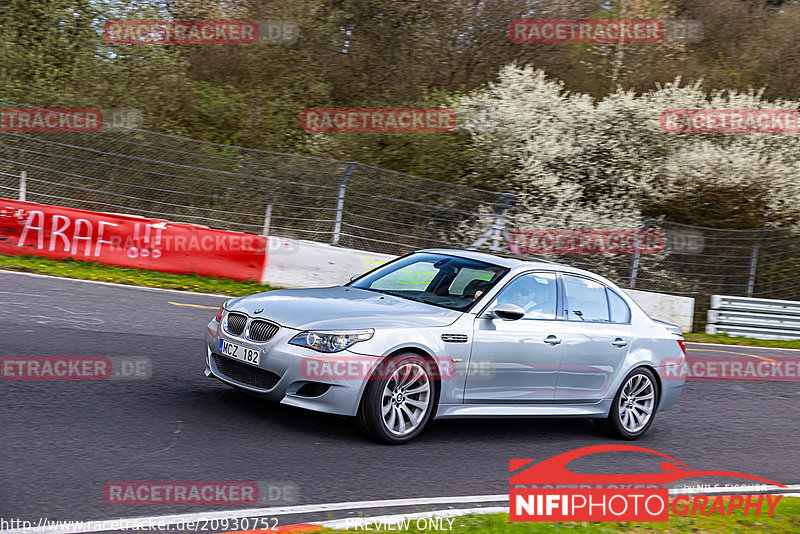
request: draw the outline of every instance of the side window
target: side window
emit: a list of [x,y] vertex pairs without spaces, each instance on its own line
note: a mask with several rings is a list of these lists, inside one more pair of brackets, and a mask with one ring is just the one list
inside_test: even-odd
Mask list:
[[607,292],[609,300],[609,305],[611,317],[611,322],[616,323],[629,323],[631,314],[629,306],[620,296],[608,288]]
[[505,303],[515,304],[525,311],[525,318],[534,319],[556,319],[556,305],[557,285],[555,273],[530,273],[518,277],[505,286],[495,301],[496,304]]
[[605,286],[597,282],[582,277],[564,274],[563,278],[567,301],[568,314],[567,319],[574,321],[599,322],[609,322],[609,306]]

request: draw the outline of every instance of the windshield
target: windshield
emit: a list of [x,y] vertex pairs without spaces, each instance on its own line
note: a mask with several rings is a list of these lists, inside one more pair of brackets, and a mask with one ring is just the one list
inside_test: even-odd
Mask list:
[[430,253],[417,253],[398,260],[349,284],[349,286],[383,293],[459,311],[467,311],[473,303],[507,273],[508,269],[483,262],[459,257]]

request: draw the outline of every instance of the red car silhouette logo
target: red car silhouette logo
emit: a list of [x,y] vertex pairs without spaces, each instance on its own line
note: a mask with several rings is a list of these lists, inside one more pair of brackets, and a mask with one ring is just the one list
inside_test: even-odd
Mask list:
[[[752,480],[782,488],[786,486],[762,477],[731,471],[693,470],[678,460],[658,451],[638,446],[621,444],[610,444],[585,447],[563,453],[537,463],[510,477],[510,485],[581,484],[609,485],[614,484],[637,484],[644,485],[669,483],[678,480],[695,477],[727,477]],[[579,458],[593,454],[616,451],[641,452],[656,455],[668,460],[660,464],[661,471],[656,473],[622,474],[581,474],[569,470],[566,465]],[[530,459],[511,459],[510,464],[510,473],[536,460]]]

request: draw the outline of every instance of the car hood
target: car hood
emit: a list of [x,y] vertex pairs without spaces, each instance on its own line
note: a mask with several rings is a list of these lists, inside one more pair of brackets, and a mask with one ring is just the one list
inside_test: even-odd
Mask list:
[[227,305],[228,309],[271,320],[283,326],[303,330],[380,328],[425,327],[448,326],[463,313],[394,296],[356,288],[335,286],[326,288],[276,290],[231,300]]

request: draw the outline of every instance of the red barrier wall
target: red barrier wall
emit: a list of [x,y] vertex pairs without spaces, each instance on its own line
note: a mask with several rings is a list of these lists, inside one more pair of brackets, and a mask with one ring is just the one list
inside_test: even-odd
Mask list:
[[0,198],[0,255],[40,255],[55,259],[74,258],[103,264],[185,274],[190,273],[241,280],[260,280],[266,260],[267,250],[267,238],[251,234],[212,229],[204,226],[170,222],[165,220],[89,211]]

